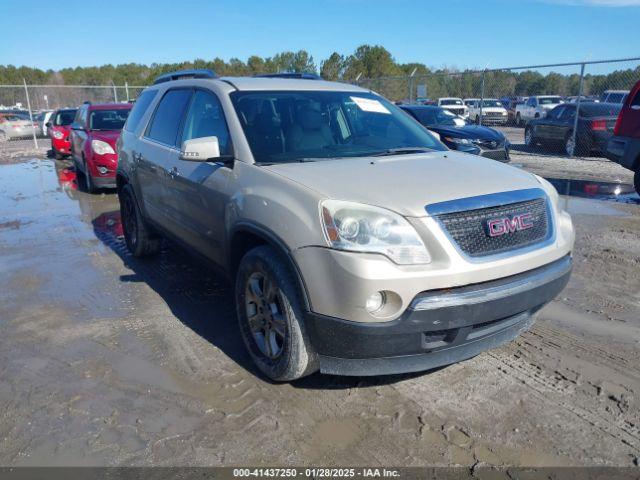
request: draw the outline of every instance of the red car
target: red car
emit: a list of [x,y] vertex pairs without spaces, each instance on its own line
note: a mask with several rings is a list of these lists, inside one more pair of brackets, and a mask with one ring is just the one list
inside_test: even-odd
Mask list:
[[617,119],[614,130],[614,134],[609,140],[606,151],[606,156],[611,160],[618,163],[622,166],[635,172],[634,181],[635,190],[640,194],[640,82],[639,80],[631,90],[625,101]]
[[116,171],[118,158],[115,145],[129,113],[133,105],[116,103],[108,104],[97,104],[85,103],[79,107],[71,127],[72,131],[70,137],[72,157],[77,171],[83,174],[87,191],[92,193],[101,188],[116,188]]
[[60,159],[70,154],[70,139],[71,125],[74,119],[77,109],[59,109],[51,115],[50,121],[46,123],[48,134],[51,140],[51,149],[56,159]]

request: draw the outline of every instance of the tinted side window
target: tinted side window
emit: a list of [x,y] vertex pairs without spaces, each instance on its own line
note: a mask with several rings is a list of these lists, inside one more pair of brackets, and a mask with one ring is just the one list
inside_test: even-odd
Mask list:
[[575,115],[575,108],[572,106],[567,106],[562,113],[560,117],[561,120],[570,120],[574,119]]
[[200,90],[196,90],[193,96],[191,104],[185,121],[182,141],[211,136],[215,136],[218,138],[220,153],[222,155],[231,155],[230,137],[229,132],[221,105],[218,99],[214,94]]
[[177,144],[178,131],[188,103],[192,95],[192,91],[188,89],[169,90],[164,96],[160,102],[147,132],[147,136],[152,139],[167,145],[174,146]]
[[131,132],[135,131],[140,121],[150,104],[157,94],[157,90],[150,90],[142,93],[136,100],[125,125],[124,129]]
[[638,89],[638,90],[630,104],[632,106],[640,106],[640,89]]

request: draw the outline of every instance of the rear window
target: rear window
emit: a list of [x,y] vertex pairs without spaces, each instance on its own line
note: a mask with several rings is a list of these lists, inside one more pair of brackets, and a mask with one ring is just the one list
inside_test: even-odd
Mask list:
[[538,100],[541,105],[557,104],[561,103],[561,98],[559,97],[540,97]]
[[129,113],[129,109],[115,109],[111,110],[93,110],[90,112],[89,123],[89,130],[121,130],[123,127]]
[[580,115],[587,118],[592,117],[605,117],[609,116],[613,117],[618,115],[622,106],[617,105],[594,103],[588,103],[586,104],[580,104]]
[[442,105],[463,105],[463,103],[461,100],[457,99],[444,99],[440,101],[441,106]]
[[65,126],[70,125],[73,121],[76,114],[76,110],[68,110],[64,111],[60,111],[56,113],[53,123],[54,126]]
[[124,129],[130,132],[134,132],[137,128],[141,120],[149,106],[157,94],[157,90],[149,90],[142,93],[135,102],[125,125]]

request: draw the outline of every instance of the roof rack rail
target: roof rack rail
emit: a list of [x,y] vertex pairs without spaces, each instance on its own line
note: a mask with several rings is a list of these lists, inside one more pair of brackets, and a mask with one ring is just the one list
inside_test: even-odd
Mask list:
[[280,78],[295,79],[318,80],[322,80],[322,77],[314,73],[302,72],[299,73],[295,72],[289,72],[285,73],[275,73],[257,74],[253,77],[272,78]]
[[218,77],[214,71],[206,69],[188,69],[186,70],[182,70],[171,72],[161,75],[155,79],[153,85],[157,84],[171,81],[186,78],[216,78]]

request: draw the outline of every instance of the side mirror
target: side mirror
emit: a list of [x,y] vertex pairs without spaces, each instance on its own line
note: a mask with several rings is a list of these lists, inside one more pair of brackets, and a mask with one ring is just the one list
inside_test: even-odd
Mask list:
[[215,136],[210,136],[183,141],[180,155],[180,159],[188,161],[204,162],[220,158],[220,154],[218,138]]

